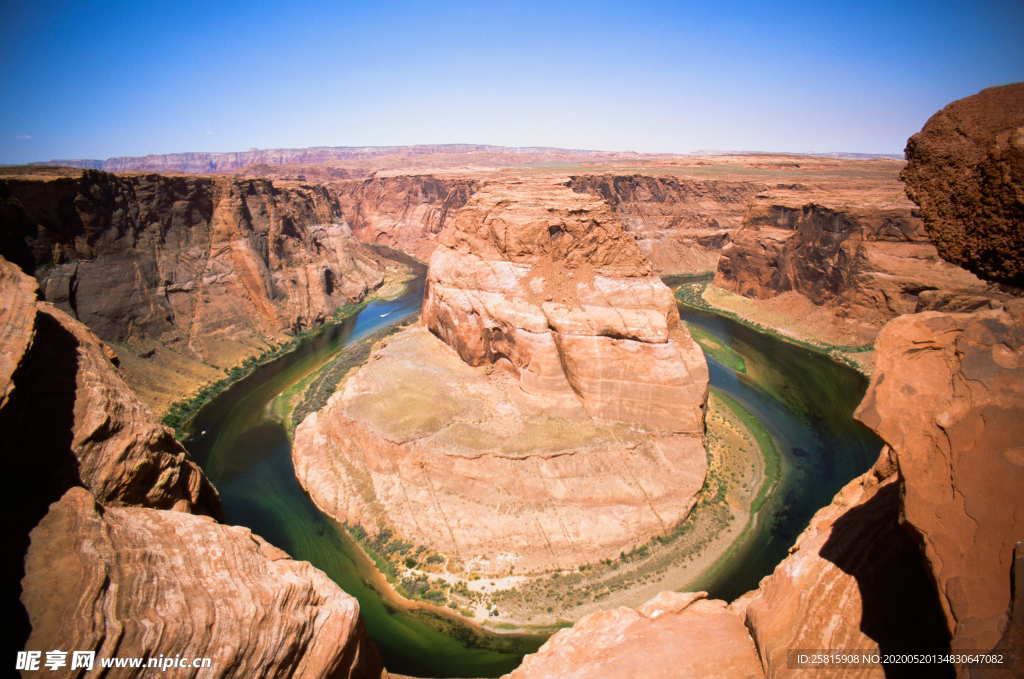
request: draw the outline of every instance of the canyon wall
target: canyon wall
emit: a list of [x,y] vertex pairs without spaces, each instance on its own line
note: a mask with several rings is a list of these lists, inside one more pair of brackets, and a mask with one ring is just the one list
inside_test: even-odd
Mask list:
[[365,242],[391,247],[424,261],[428,260],[436,245],[437,237],[458,209],[462,207],[476,188],[479,182],[469,179],[440,178],[428,175],[406,175],[367,179],[363,181],[337,182],[331,185],[332,192],[338,199],[345,220],[356,237]]
[[717,286],[752,299],[768,300],[787,293],[796,293],[817,306],[827,308],[852,330],[869,340],[885,322],[899,315],[929,309],[965,311],[997,304],[988,286],[970,273],[941,259],[919,220],[909,208],[832,208],[812,202],[798,205],[763,204],[752,207],[744,218],[743,226],[732,233],[731,242],[723,249],[714,281]]
[[475,164],[518,165],[533,162],[565,162],[639,157],[635,152],[613,152],[543,147],[511,147],[471,144],[442,144],[437,145],[349,147],[312,147],[293,149],[256,149],[238,152],[199,152],[160,154],[136,157],[117,157],[105,159],[65,159],[48,161],[47,165],[61,165],[113,172],[138,171],[168,173],[222,173],[243,170],[255,165],[388,167],[393,164],[409,167],[419,159],[432,165]]
[[720,250],[728,240],[728,234],[739,226],[751,200],[767,187],[756,182],[701,180],[663,176],[623,175],[581,175],[572,177],[567,185],[575,191],[597,195],[607,201],[615,215],[635,237],[640,248],[659,274],[695,273],[715,270]]
[[87,171],[78,176],[45,181],[0,179],[0,217],[6,225],[1,253],[38,278],[44,298],[81,321],[121,351],[125,369],[150,404],[166,405],[198,384],[221,376],[224,368],[328,317],[336,308],[360,299],[382,280],[387,263],[353,238],[343,221],[337,199],[323,186],[275,183],[265,180],[147,175],[123,176]]
[[450,574],[527,575],[566,569],[617,556],[669,530],[690,512],[707,470],[702,438],[708,374],[702,354],[679,319],[672,295],[603,201],[542,179],[485,182],[446,229],[431,259],[421,325],[382,341],[365,365],[345,380],[323,410],[308,416],[296,430],[293,448],[296,476],[324,512],[376,535],[389,531],[401,539],[446,555]]

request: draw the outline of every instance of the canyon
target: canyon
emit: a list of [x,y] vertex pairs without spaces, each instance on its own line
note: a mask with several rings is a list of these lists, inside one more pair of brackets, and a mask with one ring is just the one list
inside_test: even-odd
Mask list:
[[[539,151],[567,166],[535,168],[491,147],[426,148],[401,166],[406,149],[155,158],[144,171],[233,173],[209,176],[131,173],[125,160],[99,170],[11,169],[1,179],[0,421],[15,450],[35,451],[15,460],[8,500],[19,509],[8,537],[5,583],[31,649],[76,644],[110,655],[183,654],[213,657],[223,676],[382,676],[381,662],[360,624],[357,603],[322,573],[241,528],[223,525],[218,492],[154,414],[238,364],[366,299],[405,268],[372,243],[430,262],[421,323],[377,342],[365,364],[346,374],[324,406],[294,430],[294,472],[318,506],[343,523],[438,559],[459,579],[541,576],[620,556],[686,518],[706,480],[705,419],[709,370],[659,274],[714,274],[701,299],[787,336],[872,349],[870,386],[855,416],[885,441],[877,461],[816,514],[783,561],[758,587],[728,604],[697,592],[659,594],[644,605],[594,612],[554,636],[508,677],[633,676],[640,658],[655,676],[779,677],[794,674],[792,649],[1003,651],[1016,666],[956,669],[957,676],[1011,676],[1020,671],[1024,456],[1024,320],[1019,271],[1024,84],[985,91],[940,111],[908,145],[908,161],[790,156],[651,157]],[[912,676],[913,668],[873,665],[816,676]],[[250,176],[254,163],[273,163],[275,179]]]

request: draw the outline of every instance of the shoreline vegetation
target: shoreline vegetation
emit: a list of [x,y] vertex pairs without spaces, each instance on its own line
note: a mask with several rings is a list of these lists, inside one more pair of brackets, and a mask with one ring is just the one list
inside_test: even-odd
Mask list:
[[[779,328],[769,326],[750,319],[733,311],[715,306],[706,299],[705,293],[712,284],[714,273],[708,272],[696,274],[679,274],[662,276],[662,280],[674,292],[677,302],[691,308],[725,317],[766,335],[823,355],[866,376],[870,376],[870,369],[857,359],[856,354],[866,354],[873,351],[874,347],[873,343],[861,345],[836,345],[817,339],[801,339],[788,334]],[[727,353],[722,352],[718,347],[707,348],[698,334],[693,337],[704,348],[723,364],[735,368]]]
[[206,383],[192,395],[172,403],[161,417],[161,423],[172,429],[177,440],[182,441],[188,438],[192,421],[204,406],[236,384],[251,375],[258,368],[294,351],[307,339],[320,333],[331,326],[338,325],[362,310],[373,301],[393,299],[404,294],[408,283],[416,274],[407,268],[388,273],[379,286],[369,292],[359,302],[350,302],[338,308],[324,321],[297,333],[277,344],[270,344],[261,354],[249,356],[240,363],[223,371],[225,376],[216,381]]

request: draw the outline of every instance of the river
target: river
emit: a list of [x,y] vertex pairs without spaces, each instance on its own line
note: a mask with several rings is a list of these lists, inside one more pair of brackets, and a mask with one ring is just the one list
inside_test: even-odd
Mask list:
[[[423,280],[420,276],[398,300],[370,302],[360,313],[307,338],[296,350],[260,368],[200,410],[190,429],[197,433],[185,444],[221,492],[227,523],[244,525],[296,558],[310,561],[359,600],[364,623],[392,672],[438,677],[497,676],[517,666],[523,653],[534,651],[544,639],[538,636],[488,635],[486,643],[463,641],[473,635],[455,625],[443,633],[434,620],[393,607],[366,582],[374,576],[373,568],[340,527],[316,508],[295,480],[286,431],[272,416],[271,404],[280,393],[325,363],[342,348],[416,315],[422,302]],[[711,384],[733,397],[765,424],[782,454],[781,479],[751,528],[699,585],[716,597],[730,599],[750,589],[781,560],[814,511],[828,503],[840,486],[869,467],[880,449],[880,441],[850,417],[867,384],[862,376],[817,354],[750,329],[732,320],[681,307],[684,319],[718,338],[745,358],[746,374],[738,373],[709,357]]]

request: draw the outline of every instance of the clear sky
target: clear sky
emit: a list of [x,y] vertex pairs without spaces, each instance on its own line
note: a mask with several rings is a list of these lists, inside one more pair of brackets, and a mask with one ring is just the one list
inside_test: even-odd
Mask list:
[[379,145],[459,142],[665,152],[720,150],[901,152],[907,138],[944,104],[987,87],[1024,79],[1024,0],[911,2],[898,0],[787,2],[676,1],[558,2],[263,2],[135,0],[131,3],[0,0],[0,162],[319,145]]

